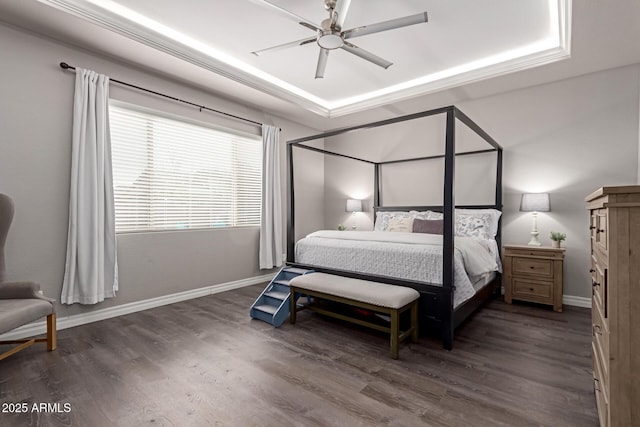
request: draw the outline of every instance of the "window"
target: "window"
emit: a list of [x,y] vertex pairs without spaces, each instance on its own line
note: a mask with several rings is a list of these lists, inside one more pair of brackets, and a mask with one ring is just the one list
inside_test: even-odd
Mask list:
[[147,231],[248,226],[259,226],[261,207],[261,167],[262,145],[260,137],[240,134],[168,118],[112,104],[110,110],[114,190],[117,233]]

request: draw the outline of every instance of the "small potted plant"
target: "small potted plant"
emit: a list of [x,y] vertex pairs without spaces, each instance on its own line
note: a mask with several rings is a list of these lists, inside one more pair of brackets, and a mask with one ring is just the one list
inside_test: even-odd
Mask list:
[[342,224],[338,224],[337,230],[338,229],[339,231],[343,231],[345,230],[345,226]]
[[552,242],[552,247],[556,248],[560,248],[561,246],[561,242],[565,240],[566,238],[566,234],[564,233],[552,231],[550,233],[550,238]]

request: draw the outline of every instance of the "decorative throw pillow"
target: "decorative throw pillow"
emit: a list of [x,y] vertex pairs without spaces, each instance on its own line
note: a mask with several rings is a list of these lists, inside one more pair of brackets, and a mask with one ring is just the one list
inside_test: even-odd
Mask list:
[[419,233],[436,234],[443,235],[443,226],[444,220],[440,219],[432,220],[415,218],[413,222],[413,233]]
[[387,231],[392,232],[412,232],[413,228],[413,218],[409,217],[404,218],[400,217],[390,219],[388,229]]

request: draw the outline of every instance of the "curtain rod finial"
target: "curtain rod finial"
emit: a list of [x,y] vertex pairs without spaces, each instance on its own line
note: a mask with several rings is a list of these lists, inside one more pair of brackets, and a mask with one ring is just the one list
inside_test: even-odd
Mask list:
[[60,64],[59,64],[61,68],[65,69],[69,69],[71,67],[65,62],[60,62]]

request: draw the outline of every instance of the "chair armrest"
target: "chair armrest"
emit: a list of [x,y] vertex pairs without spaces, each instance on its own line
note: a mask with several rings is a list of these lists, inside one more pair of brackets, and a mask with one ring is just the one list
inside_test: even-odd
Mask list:
[[34,282],[5,282],[0,284],[0,299],[40,299],[48,301],[52,303],[56,300],[48,298],[39,293],[40,285]]

